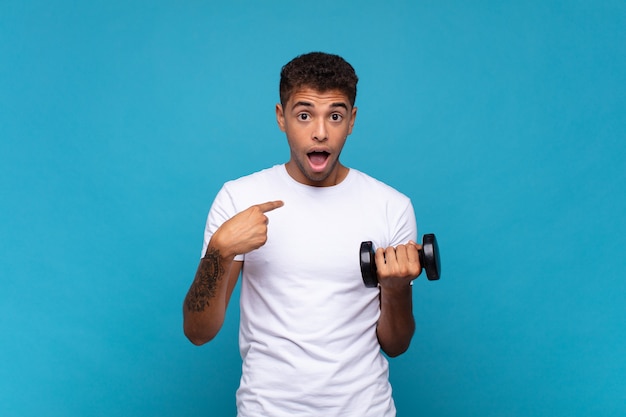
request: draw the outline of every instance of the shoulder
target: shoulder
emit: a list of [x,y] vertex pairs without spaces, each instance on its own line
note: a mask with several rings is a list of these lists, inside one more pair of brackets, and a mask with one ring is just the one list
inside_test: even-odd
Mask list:
[[367,220],[366,229],[368,236],[367,240],[372,240],[379,247],[395,246],[410,240],[416,240],[417,230],[415,214],[411,200],[408,196],[389,185],[360,171],[355,170],[353,180],[362,195],[358,200],[361,204],[359,208],[359,214]]
[[285,188],[281,185],[284,181],[283,176],[284,167],[281,164],[229,181],[225,183],[219,193],[218,198],[229,200],[236,209],[240,211],[252,205],[274,200],[280,200],[281,191]]
[[228,190],[232,189],[235,190],[261,186],[265,184],[272,184],[280,178],[282,165],[277,165],[228,181],[224,184],[224,188]]
[[353,181],[357,187],[365,192],[369,193],[378,198],[383,198],[386,200],[395,200],[401,202],[409,202],[410,200],[408,196],[391,186],[361,171],[351,168],[351,174],[353,177]]

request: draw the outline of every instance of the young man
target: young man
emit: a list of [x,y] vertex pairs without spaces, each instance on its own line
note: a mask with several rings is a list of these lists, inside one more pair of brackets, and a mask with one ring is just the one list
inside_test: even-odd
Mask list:
[[[406,351],[414,332],[411,283],[420,273],[416,225],[412,204],[406,196],[361,172],[344,166],[339,159],[343,147],[354,126],[357,110],[355,106],[357,77],[352,66],[339,56],[322,53],[311,53],[297,57],[282,68],[280,84],[280,104],[275,105],[278,126],[286,135],[290,150],[289,162],[226,183],[216,197],[208,216],[202,257],[194,280],[184,302],[184,332],[192,342],[199,345],[211,341],[222,325],[226,309],[240,273],[242,277],[240,301],[241,317],[239,341],[243,364],[240,386],[237,392],[238,416],[396,416],[388,377],[388,363],[380,350],[394,357]],[[376,246],[379,286],[378,290],[365,287],[362,282],[357,254],[360,242],[371,239]]]

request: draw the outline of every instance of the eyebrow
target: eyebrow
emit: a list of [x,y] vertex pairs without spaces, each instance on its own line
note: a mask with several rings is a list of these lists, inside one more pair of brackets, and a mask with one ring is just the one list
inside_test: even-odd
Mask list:
[[[295,108],[299,106],[309,107],[313,107],[313,104],[309,102],[305,101],[300,101],[293,104],[292,108]],[[348,111],[348,106],[343,102],[334,102],[336,103],[331,103],[330,106],[332,108],[343,108]]]

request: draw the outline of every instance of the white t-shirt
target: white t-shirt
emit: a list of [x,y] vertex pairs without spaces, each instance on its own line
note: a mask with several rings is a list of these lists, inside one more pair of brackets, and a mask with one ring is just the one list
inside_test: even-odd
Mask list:
[[240,304],[241,314],[239,343],[243,364],[240,386],[237,392],[238,417],[265,416],[352,416],[367,417],[396,416],[388,376],[388,362],[381,352],[376,333],[376,326],[380,313],[379,290],[364,287],[360,272],[359,249],[361,241],[371,240],[376,247],[396,246],[417,238],[417,231],[413,207],[407,196],[353,168],[339,185],[328,187],[312,187],[297,182],[290,177],[284,165],[278,165],[225,184],[216,197],[207,220],[203,254],[214,231],[227,219],[253,205],[281,199],[285,206],[266,213],[269,219],[267,243],[261,248],[236,258],[243,261]]

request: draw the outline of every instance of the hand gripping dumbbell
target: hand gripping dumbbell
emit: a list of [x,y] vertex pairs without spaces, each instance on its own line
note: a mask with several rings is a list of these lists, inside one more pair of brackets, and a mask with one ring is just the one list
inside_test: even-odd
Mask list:
[[[440,277],[440,262],[438,244],[434,234],[426,234],[423,236],[422,247],[424,248],[418,250],[420,264],[425,271],[429,280],[438,280]],[[375,251],[371,241],[366,241],[361,243],[360,250],[360,264],[362,276],[365,286],[370,288],[377,287],[378,283],[377,274],[377,270],[375,262]]]

